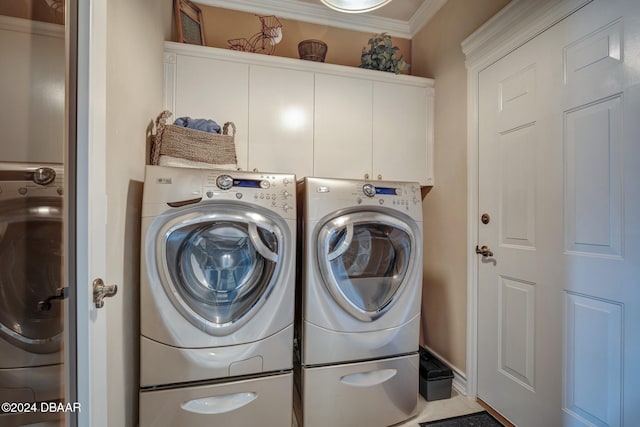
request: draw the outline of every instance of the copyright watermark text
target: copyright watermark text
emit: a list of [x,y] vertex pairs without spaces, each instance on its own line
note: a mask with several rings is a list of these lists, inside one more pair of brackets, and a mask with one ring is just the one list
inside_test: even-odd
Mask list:
[[81,412],[81,404],[77,402],[70,403],[56,402],[4,402],[0,404],[0,409],[2,413],[77,413]]

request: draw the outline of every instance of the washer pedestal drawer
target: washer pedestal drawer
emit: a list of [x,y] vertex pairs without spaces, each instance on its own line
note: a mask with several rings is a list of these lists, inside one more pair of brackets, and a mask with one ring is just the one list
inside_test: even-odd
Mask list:
[[416,415],[418,398],[419,358],[417,354],[364,362],[306,368],[301,369],[302,424],[306,427],[331,426],[353,426],[384,427],[398,423]]
[[182,426],[197,427],[214,426],[237,427],[257,426],[290,427],[292,420],[292,403],[293,373],[289,373],[210,385],[161,390],[140,391],[140,427],[169,427]]

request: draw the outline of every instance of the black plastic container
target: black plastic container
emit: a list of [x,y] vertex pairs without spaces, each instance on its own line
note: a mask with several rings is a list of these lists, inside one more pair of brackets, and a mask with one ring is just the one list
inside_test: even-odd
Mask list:
[[420,347],[419,391],[422,396],[428,401],[447,399],[451,397],[453,374],[451,369],[424,349]]

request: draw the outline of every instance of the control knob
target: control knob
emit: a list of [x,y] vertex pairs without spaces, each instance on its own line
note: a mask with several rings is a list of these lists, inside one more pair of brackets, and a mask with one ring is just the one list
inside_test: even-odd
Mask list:
[[231,176],[227,175],[219,175],[216,180],[216,184],[219,188],[223,190],[227,190],[231,188],[233,184],[233,179]]
[[376,193],[375,186],[371,184],[367,183],[368,184],[364,184],[362,188],[364,195],[366,195],[368,197],[374,197]]
[[40,167],[34,171],[33,176],[33,182],[40,185],[47,185],[54,181],[56,176],[56,173],[54,169],[47,167]]

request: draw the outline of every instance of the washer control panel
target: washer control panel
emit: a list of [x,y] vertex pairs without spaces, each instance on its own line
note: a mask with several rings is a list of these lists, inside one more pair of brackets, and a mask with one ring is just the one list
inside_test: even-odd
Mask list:
[[235,199],[254,203],[285,214],[295,213],[296,204],[295,199],[295,176],[287,174],[278,174],[243,172],[236,172],[222,173],[218,171],[205,172],[203,200],[229,199],[231,195]]
[[0,198],[6,199],[10,198],[33,197],[57,197],[62,196],[64,191],[63,170],[61,166],[53,165],[34,168],[30,165],[19,168],[20,165],[3,165],[0,168]]

